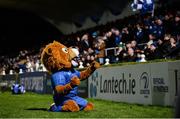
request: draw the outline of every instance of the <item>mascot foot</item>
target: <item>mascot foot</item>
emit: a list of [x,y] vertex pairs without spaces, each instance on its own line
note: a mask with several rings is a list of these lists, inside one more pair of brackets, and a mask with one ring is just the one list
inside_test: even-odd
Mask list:
[[65,111],[76,112],[80,110],[79,107],[76,102],[72,100],[68,100],[68,102],[67,100],[63,106],[62,105],[62,110]]
[[93,110],[94,106],[93,103],[88,103],[84,109],[84,111],[89,111]]
[[58,107],[54,104],[56,103],[52,103],[49,109],[49,111],[56,112],[60,111],[60,109],[58,109]]

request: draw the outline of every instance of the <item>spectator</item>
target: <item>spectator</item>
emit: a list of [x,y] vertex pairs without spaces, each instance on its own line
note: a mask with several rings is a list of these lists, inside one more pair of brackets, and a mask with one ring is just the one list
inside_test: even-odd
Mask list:
[[108,31],[105,36],[105,40],[106,48],[116,47],[114,46],[116,46],[114,37],[112,32],[110,31]]
[[156,46],[153,44],[148,44],[146,49],[145,50],[145,55],[149,61],[150,60],[158,59],[162,58],[161,54],[158,50]]
[[127,43],[127,42],[131,41],[131,39],[128,29],[128,27],[126,27],[122,29],[122,41],[123,43]]
[[179,35],[180,35],[180,13],[177,13],[174,19],[172,26],[172,35],[176,36]]
[[98,51],[97,55],[96,53],[99,63],[101,64],[104,64],[105,51],[105,47],[106,45],[103,39],[101,38],[103,37],[99,37],[98,39],[98,43],[95,45],[97,46],[95,46]]
[[153,28],[154,31],[153,32],[155,35],[157,39],[159,39],[163,38],[164,34],[164,29],[163,22],[161,18],[156,18],[155,21],[154,30]]
[[141,43],[142,42],[144,38],[144,34],[142,26],[139,25],[141,24],[137,24],[136,27],[134,35],[135,33],[135,39],[137,43]]
[[88,34],[84,34],[86,35],[83,35],[81,39],[81,43],[82,51],[88,51],[89,49],[90,48],[91,48],[88,37]]
[[115,44],[115,46],[118,46],[121,41],[121,37],[122,37],[119,30],[117,28],[114,32]]
[[137,59],[137,57],[133,49],[133,48],[130,47],[130,49],[129,47],[126,54],[124,54],[124,59],[129,62],[135,62]]
[[135,40],[132,40],[131,43],[131,48],[133,48],[134,52],[137,53],[145,53],[143,51],[138,48],[137,43]]

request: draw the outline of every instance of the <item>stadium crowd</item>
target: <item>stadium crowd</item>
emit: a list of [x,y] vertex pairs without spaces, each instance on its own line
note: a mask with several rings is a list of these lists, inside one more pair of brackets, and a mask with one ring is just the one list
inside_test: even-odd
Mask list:
[[[170,58],[179,58],[180,54],[179,52],[180,46],[180,11],[176,10],[160,9],[160,8],[155,11],[155,15],[151,17],[151,14],[144,14],[146,15],[137,14],[126,17],[104,25],[100,25],[96,27],[69,35],[65,36],[60,40],[67,46],[75,47],[80,51],[80,56],[74,59],[74,63],[78,68],[81,63],[81,67],[86,67],[94,60],[99,61],[102,65],[106,63],[106,59],[109,59],[109,63],[124,62],[142,62],[155,59]],[[25,72],[42,71],[46,71],[40,61],[40,55],[42,50],[44,46],[37,52],[36,52],[24,50],[25,51],[20,51],[18,56],[14,57],[4,56],[0,56],[0,72],[10,73],[10,71],[15,72]]]

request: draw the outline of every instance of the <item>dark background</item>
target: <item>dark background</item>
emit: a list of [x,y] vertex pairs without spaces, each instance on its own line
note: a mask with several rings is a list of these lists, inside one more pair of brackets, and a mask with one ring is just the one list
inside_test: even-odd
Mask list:
[[[114,14],[120,14],[124,8],[129,2],[134,0],[0,0],[0,56],[3,55],[12,54],[19,51],[23,49],[27,49],[31,50],[38,49],[42,46],[54,40],[59,40],[65,35],[60,31],[59,31],[56,25],[57,24],[62,21],[78,23],[83,21],[88,16],[92,17],[96,19],[100,17],[105,10],[110,10]],[[174,2],[179,0],[157,0],[163,3],[164,2],[168,2],[172,4],[178,4]],[[53,21],[53,24],[48,21]]]

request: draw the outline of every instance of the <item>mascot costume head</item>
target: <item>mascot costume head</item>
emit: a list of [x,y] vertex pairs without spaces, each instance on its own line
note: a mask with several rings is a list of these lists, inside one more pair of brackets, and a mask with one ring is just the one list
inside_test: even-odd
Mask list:
[[84,80],[88,78],[96,69],[100,67],[99,63],[95,61],[92,62],[91,65],[84,70],[80,72],[74,69],[71,62],[73,58],[78,56],[79,53],[77,49],[72,48],[68,48],[60,43],[56,41],[54,41],[54,42],[47,45],[42,52],[41,56],[41,60],[44,65],[46,68],[51,74],[51,83],[54,93],[53,95],[54,103],[51,105],[49,110],[55,112],[61,112],[63,111],[74,112],[82,110],[87,111],[93,110],[93,104],[82,98],[77,95],[78,93],[78,86],[82,80]]

